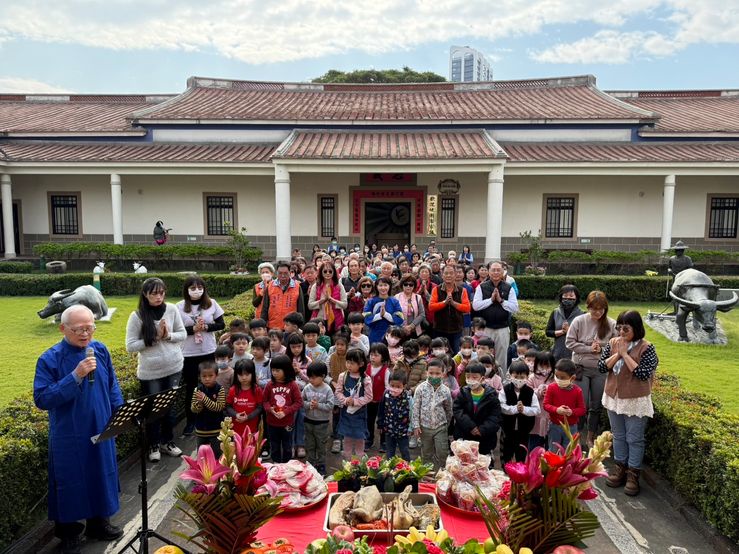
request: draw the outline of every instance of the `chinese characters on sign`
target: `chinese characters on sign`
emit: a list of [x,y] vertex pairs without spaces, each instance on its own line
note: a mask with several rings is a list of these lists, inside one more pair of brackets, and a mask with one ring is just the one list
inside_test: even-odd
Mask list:
[[368,185],[381,185],[402,184],[404,185],[415,184],[416,180],[416,174],[412,173],[368,173],[366,174],[361,174],[361,184]]
[[431,236],[436,235],[437,213],[437,195],[428,195],[427,200],[427,234]]

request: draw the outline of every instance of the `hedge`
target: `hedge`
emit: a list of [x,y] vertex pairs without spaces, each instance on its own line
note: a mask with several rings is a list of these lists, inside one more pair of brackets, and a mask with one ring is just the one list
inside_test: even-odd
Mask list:
[[666,477],[683,497],[688,499],[718,531],[735,541],[739,542],[739,436],[736,431],[739,427],[739,418],[722,411],[720,401],[705,394],[688,392],[681,389],[678,378],[670,375],[660,375],[652,392],[656,414],[647,429],[647,459],[651,467]]
[[[73,289],[86,284],[92,284],[92,274],[70,273],[66,274],[26,274],[0,275],[0,296],[47,296],[58,290]],[[147,274],[105,273],[100,276],[102,295],[109,296],[135,295],[140,293],[142,282],[149,277],[158,277],[164,280],[171,298],[181,296],[183,284],[189,273],[151,273]],[[201,274],[208,287],[209,294],[214,297],[231,297],[251,289],[259,281],[259,277],[255,275]]]
[[33,269],[33,265],[31,262],[21,261],[0,261],[0,273],[30,273]]
[[[35,407],[31,392],[17,398],[0,410],[0,479],[6,486],[0,498],[0,551],[4,549],[39,521],[46,517],[46,498],[48,482],[48,414]],[[139,382],[136,378],[136,357],[119,348],[110,351],[124,399],[140,396]],[[129,433],[116,438],[119,461],[131,454],[138,447],[138,436],[134,433]]]
[[[232,246],[207,246],[191,244],[176,244],[159,246],[130,244],[120,245],[103,242],[81,242],[67,243],[47,242],[34,245],[33,250],[36,255],[44,257],[48,260],[77,258],[110,260],[108,259],[143,260],[160,260],[176,258],[190,258],[194,260],[217,257],[230,258],[234,255]],[[247,260],[258,260],[262,253],[260,249],[252,247],[247,249]]]

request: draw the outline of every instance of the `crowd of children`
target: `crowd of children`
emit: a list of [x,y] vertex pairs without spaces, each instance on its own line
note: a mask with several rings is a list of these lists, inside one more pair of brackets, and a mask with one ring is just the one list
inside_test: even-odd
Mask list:
[[210,444],[218,450],[217,436],[223,416],[232,416],[235,430],[240,432],[247,427],[255,432],[261,424],[269,446],[265,453],[275,462],[285,462],[293,458],[305,458],[325,475],[328,448],[346,458],[361,457],[369,448],[410,459],[411,449],[420,447],[420,456],[437,469],[445,464],[450,441],[457,437],[480,442],[480,453],[491,454],[500,440],[500,463],[524,460],[528,448],[566,443],[567,438],[559,423],[567,420],[573,433],[585,411],[582,393],[575,383],[575,365],[567,358],[555,363],[551,352],[539,351],[532,341],[532,326],[524,321],[517,324],[516,339],[507,352],[510,362],[505,370],[496,363],[493,339],[477,331],[482,323],[472,320],[475,334],[461,338],[459,352],[450,352],[449,341],[441,337],[408,337],[401,327],[388,325],[381,342],[370,343],[362,314],[349,314],[345,323],[332,338],[327,336],[321,320],[304,321],[302,314],[292,313],[285,317],[284,330],[267,330],[266,321],[256,318],[247,324],[236,318],[220,339],[214,360],[199,363],[200,382],[191,400],[198,444]]

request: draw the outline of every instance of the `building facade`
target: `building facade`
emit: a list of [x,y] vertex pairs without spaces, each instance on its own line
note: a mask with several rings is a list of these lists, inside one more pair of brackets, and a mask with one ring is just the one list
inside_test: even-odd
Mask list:
[[453,46],[450,48],[449,67],[449,80],[453,82],[485,82],[493,80],[493,72],[487,57],[481,52],[473,48],[465,46]]
[[677,238],[706,249],[738,250],[739,162],[739,94],[733,91],[605,92],[597,88],[593,76],[470,84],[364,85],[275,83],[192,78],[182,94],[162,96],[124,95],[0,95],[0,185],[2,208],[2,254],[7,258],[31,254],[34,243],[85,240],[151,244],[154,222],[164,220],[174,242],[212,244],[225,242],[229,228],[245,228],[253,244],[262,248],[267,258],[289,257],[293,248],[307,249],[336,235],[343,244],[414,242],[422,249],[432,238],[445,250],[468,244],[478,260],[499,258],[522,247],[521,232],[541,233],[544,249],[664,250]]

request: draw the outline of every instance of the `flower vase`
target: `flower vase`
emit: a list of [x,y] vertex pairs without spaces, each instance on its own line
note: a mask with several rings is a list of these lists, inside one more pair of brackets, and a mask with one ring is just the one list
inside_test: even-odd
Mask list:
[[418,493],[419,488],[419,484],[418,479],[412,478],[407,478],[400,482],[395,482],[394,491],[398,493],[403,492],[407,486],[411,485],[411,492]]
[[344,492],[351,491],[355,492],[359,491],[361,487],[361,483],[359,477],[353,477],[346,479],[342,479],[337,482],[337,486],[338,492]]

